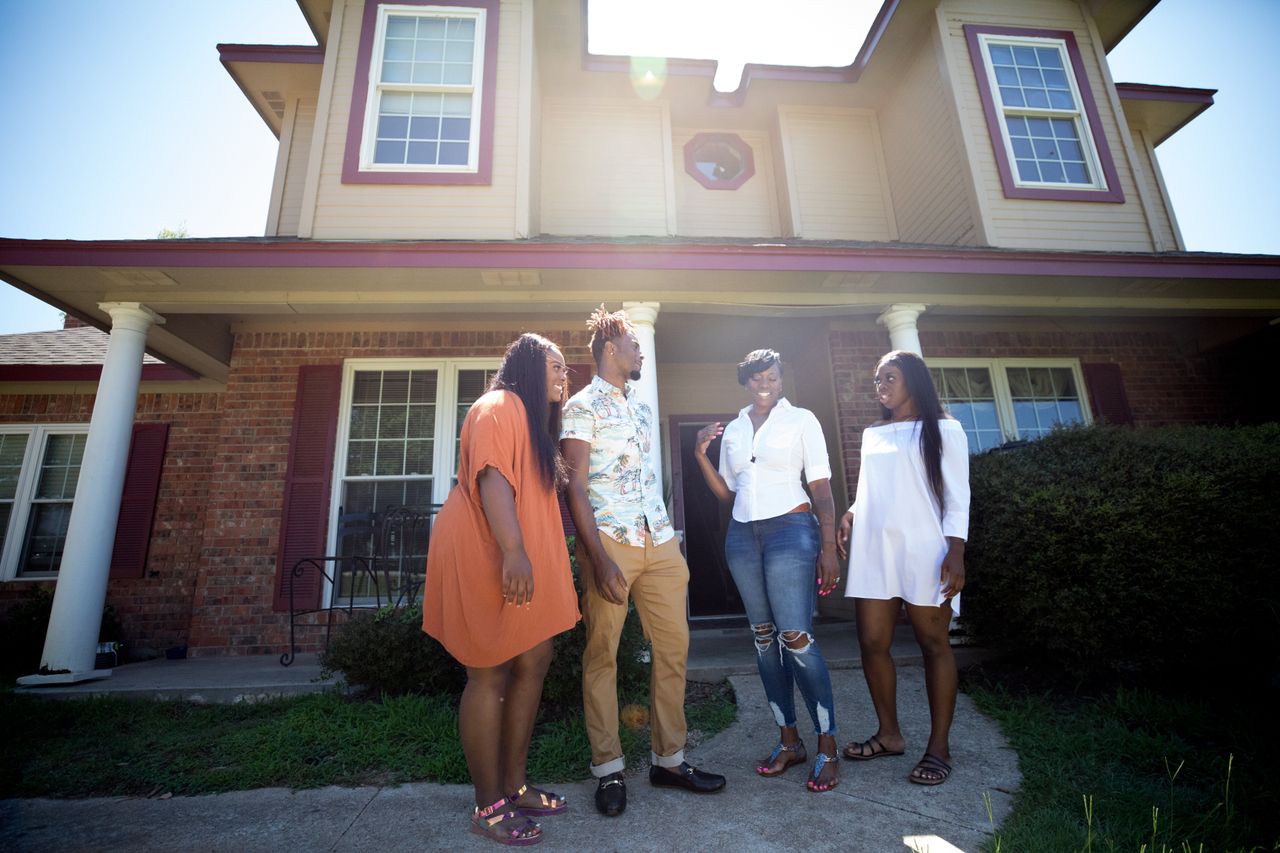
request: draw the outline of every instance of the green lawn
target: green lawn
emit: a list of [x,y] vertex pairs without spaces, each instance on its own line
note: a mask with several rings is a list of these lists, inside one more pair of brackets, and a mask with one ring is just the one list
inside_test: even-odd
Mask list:
[[1242,696],[1216,692],[1203,697],[1171,696],[1149,690],[1113,687],[1086,697],[1059,690],[1027,687],[1015,672],[979,671],[966,674],[965,689],[983,711],[998,721],[1018,755],[1023,782],[1015,798],[1012,812],[988,847],[988,851],[1064,851],[1132,851],[1138,853],[1280,850],[1280,741],[1275,732],[1275,695]]
[[[447,698],[412,696],[365,701],[331,693],[246,705],[200,705],[124,699],[52,700],[6,694],[0,694],[0,730],[10,733],[0,745],[0,797],[193,794],[278,786],[301,788],[329,785],[389,784],[428,780],[463,784],[469,780],[457,736],[455,704]],[[539,721],[530,754],[529,777],[548,783],[585,778],[590,755],[580,711]],[[737,716],[732,690],[725,681],[718,685],[690,685],[689,728],[710,735],[727,727]],[[631,762],[648,756],[648,732],[622,729],[623,745]]]

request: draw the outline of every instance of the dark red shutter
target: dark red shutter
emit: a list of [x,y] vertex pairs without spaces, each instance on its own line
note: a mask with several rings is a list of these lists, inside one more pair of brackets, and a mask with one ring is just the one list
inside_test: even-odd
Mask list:
[[[340,365],[302,366],[299,373],[281,521],[274,606],[276,610],[287,611],[290,607],[290,574],[298,560],[324,556],[333,459],[334,455],[342,370]],[[293,579],[294,604],[297,609],[320,607],[323,578],[313,569]]]
[[[592,381],[595,371],[595,365],[591,363],[582,363],[566,365],[569,369],[569,395],[571,396],[587,386]],[[566,536],[572,536],[576,534],[576,528],[573,521],[563,492],[559,497],[560,510],[562,525]]]
[[1111,363],[1081,364],[1095,420],[1115,425],[1132,425],[1134,421],[1123,382],[1119,365]]
[[109,578],[140,578],[144,576],[169,428],[168,424],[134,424],[109,573]]

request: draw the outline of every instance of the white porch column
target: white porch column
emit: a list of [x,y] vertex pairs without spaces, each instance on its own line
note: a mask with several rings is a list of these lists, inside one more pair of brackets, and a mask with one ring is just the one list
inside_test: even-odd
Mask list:
[[927,309],[926,305],[917,303],[901,304],[890,305],[877,319],[877,323],[886,327],[889,333],[891,350],[907,350],[919,355],[923,355],[917,327],[917,318]]
[[641,373],[641,379],[633,383],[639,398],[649,406],[653,416],[650,455],[650,464],[657,478],[659,490],[663,490],[663,475],[658,387],[656,372],[655,323],[661,304],[657,302],[623,302],[623,309],[635,329],[644,361]]
[[132,431],[147,333],[152,324],[164,320],[138,302],[99,304],[113,319],[108,347],[96,395],[67,532],[39,674],[18,679],[21,685],[77,682],[110,676],[111,670],[94,670],[95,656]]

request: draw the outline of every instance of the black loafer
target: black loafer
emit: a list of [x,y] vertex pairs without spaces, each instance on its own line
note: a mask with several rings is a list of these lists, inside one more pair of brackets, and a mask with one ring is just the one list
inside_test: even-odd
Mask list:
[[605,816],[617,816],[623,813],[626,807],[626,788],[622,772],[616,772],[600,778],[595,795],[595,804],[598,811]]
[[662,787],[677,787],[696,793],[713,793],[725,788],[726,780],[724,776],[699,770],[683,761],[679,767],[669,768],[654,766],[650,767],[649,780],[652,785]]

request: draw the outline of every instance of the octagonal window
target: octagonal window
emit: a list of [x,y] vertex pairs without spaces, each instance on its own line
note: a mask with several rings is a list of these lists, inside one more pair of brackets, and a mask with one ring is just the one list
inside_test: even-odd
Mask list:
[[686,143],[684,150],[686,172],[696,181],[708,189],[733,190],[743,185],[754,173],[754,158],[750,146],[736,133],[699,133]]

